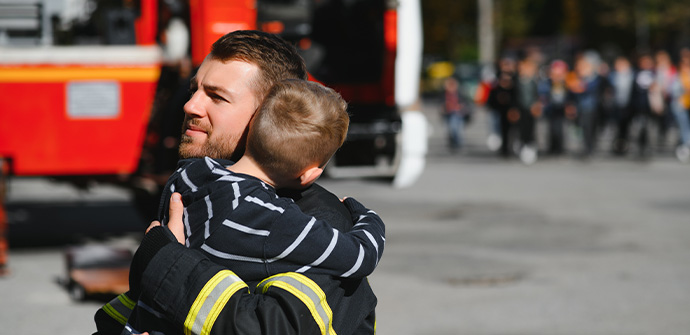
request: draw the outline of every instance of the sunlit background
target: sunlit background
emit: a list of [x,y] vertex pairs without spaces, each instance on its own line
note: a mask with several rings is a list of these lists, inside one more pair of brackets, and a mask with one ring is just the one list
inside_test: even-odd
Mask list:
[[370,282],[379,299],[377,334],[621,334],[685,334],[690,327],[690,265],[690,164],[690,4],[680,0],[193,0],[0,0],[0,265],[0,334],[94,333],[93,313],[122,288],[113,283],[102,292],[91,292],[74,277],[74,268],[125,267],[149,222],[157,217],[160,190],[175,165],[188,82],[215,39],[234,29],[258,29],[277,34],[295,45],[307,63],[311,78],[337,89],[349,103],[351,122],[347,142],[332,159],[319,183],[339,196],[353,196],[381,215],[387,226],[386,252]]

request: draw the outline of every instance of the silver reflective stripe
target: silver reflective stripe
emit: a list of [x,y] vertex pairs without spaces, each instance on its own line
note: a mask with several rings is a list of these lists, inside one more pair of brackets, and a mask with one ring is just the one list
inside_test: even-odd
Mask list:
[[122,331],[121,335],[140,334],[141,334],[141,332],[134,329],[132,327],[130,324],[127,324],[124,328],[123,333]]
[[157,311],[140,300],[137,302],[137,306],[140,308],[141,308],[151,314],[160,319],[164,319],[165,317],[162,313]]
[[212,327],[218,315],[232,295],[247,285],[231,271],[225,270],[219,272],[207,282],[203,289],[201,290],[189,311],[185,324],[185,334],[209,334]]
[[324,335],[334,335],[336,334],[332,327],[332,311],[328,305],[325,294],[318,285],[308,278],[302,275],[294,273],[290,274],[277,275],[269,278],[259,284],[259,288],[264,294],[270,286],[275,286],[281,288],[289,292],[301,300],[311,312],[312,316]]

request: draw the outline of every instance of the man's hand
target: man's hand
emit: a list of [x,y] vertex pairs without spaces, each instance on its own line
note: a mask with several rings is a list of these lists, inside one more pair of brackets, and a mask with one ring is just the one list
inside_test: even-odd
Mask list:
[[184,207],[181,198],[181,194],[177,193],[173,193],[170,200],[169,217],[168,227],[176,237],[179,243],[184,244],[185,240],[183,218]]
[[[179,193],[173,193],[170,199],[169,216],[169,221],[167,226],[174,235],[179,243],[184,244],[185,242],[183,216],[184,207]],[[161,225],[159,221],[152,221],[150,225],[146,231],[147,233],[153,228]]]
[[160,222],[158,221],[152,221],[148,228],[146,229],[146,233],[148,233],[151,229],[155,227],[160,226]]

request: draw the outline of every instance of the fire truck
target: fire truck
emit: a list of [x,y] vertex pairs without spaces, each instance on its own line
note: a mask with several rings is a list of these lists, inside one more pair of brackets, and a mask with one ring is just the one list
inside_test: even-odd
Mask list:
[[[348,101],[351,124],[346,142],[328,165],[327,174],[333,177],[383,176],[391,179],[396,186],[403,187],[412,183],[422,171],[426,145],[425,120],[419,111],[418,94],[422,37],[419,0],[41,0],[36,1],[4,0],[0,4],[0,160],[5,176],[43,176],[65,180],[78,185],[87,185],[91,181],[109,181],[135,190],[147,170],[142,165],[168,163],[154,148],[164,146],[174,149],[176,142],[165,142],[165,127],[179,133],[181,116],[181,104],[174,110],[161,112],[163,102],[156,100],[164,62],[161,33],[164,27],[163,9],[178,6],[189,31],[189,59],[193,67],[199,65],[216,39],[232,30],[255,29],[276,34],[296,45],[306,62],[311,78],[335,89]],[[3,214],[0,209],[0,227],[5,227]]]

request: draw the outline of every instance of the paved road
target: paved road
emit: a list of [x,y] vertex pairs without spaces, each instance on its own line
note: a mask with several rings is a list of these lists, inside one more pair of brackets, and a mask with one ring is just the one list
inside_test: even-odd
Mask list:
[[638,166],[598,161],[587,165],[553,162],[528,168],[514,164],[476,164],[448,160],[431,165],[417,187],[379,197],[376,190],[368,184],[347,185],[345,192],[362,192],[361,200],[378,210],[388,223],[387,246],[384,259],[371,281],[381,298],[379,328],[382,334],[685,334],[690,326],[687,312],[690,307],[690,247],[690,187],[688,167],[669,162]]
[[[616,160],[601,153],[586,163],[570,158],[542,160],[531,166],[522,165],[516,160],[501,160],[486,151],[484,144],[485,122],[479,117],[471,127],[467,150],[450,156],[444,147],[442,126],[430,111],[432,134],[426,171],[416,184],[406,189],[394,189],[380,180],[323,180],[322,184],[341,196],[353,196],[378,212],[387,223],[387,244],[383,259],[370,281],[379,298],[378,334],[565,335],[687,334],[690,327],[690,192],[690,165],[678,163],[670,154],[658,154],[653,160],[643,163],[630,158]],[[54,280],[63,275],[62,245],[42,248],[22,248],[11,251],[12,276],[0,280],[0,334],[86,334],[93,331],[92,316],[100,302],[74,303]],[[124,235],[106,242],[134,247],[137,238]]]

